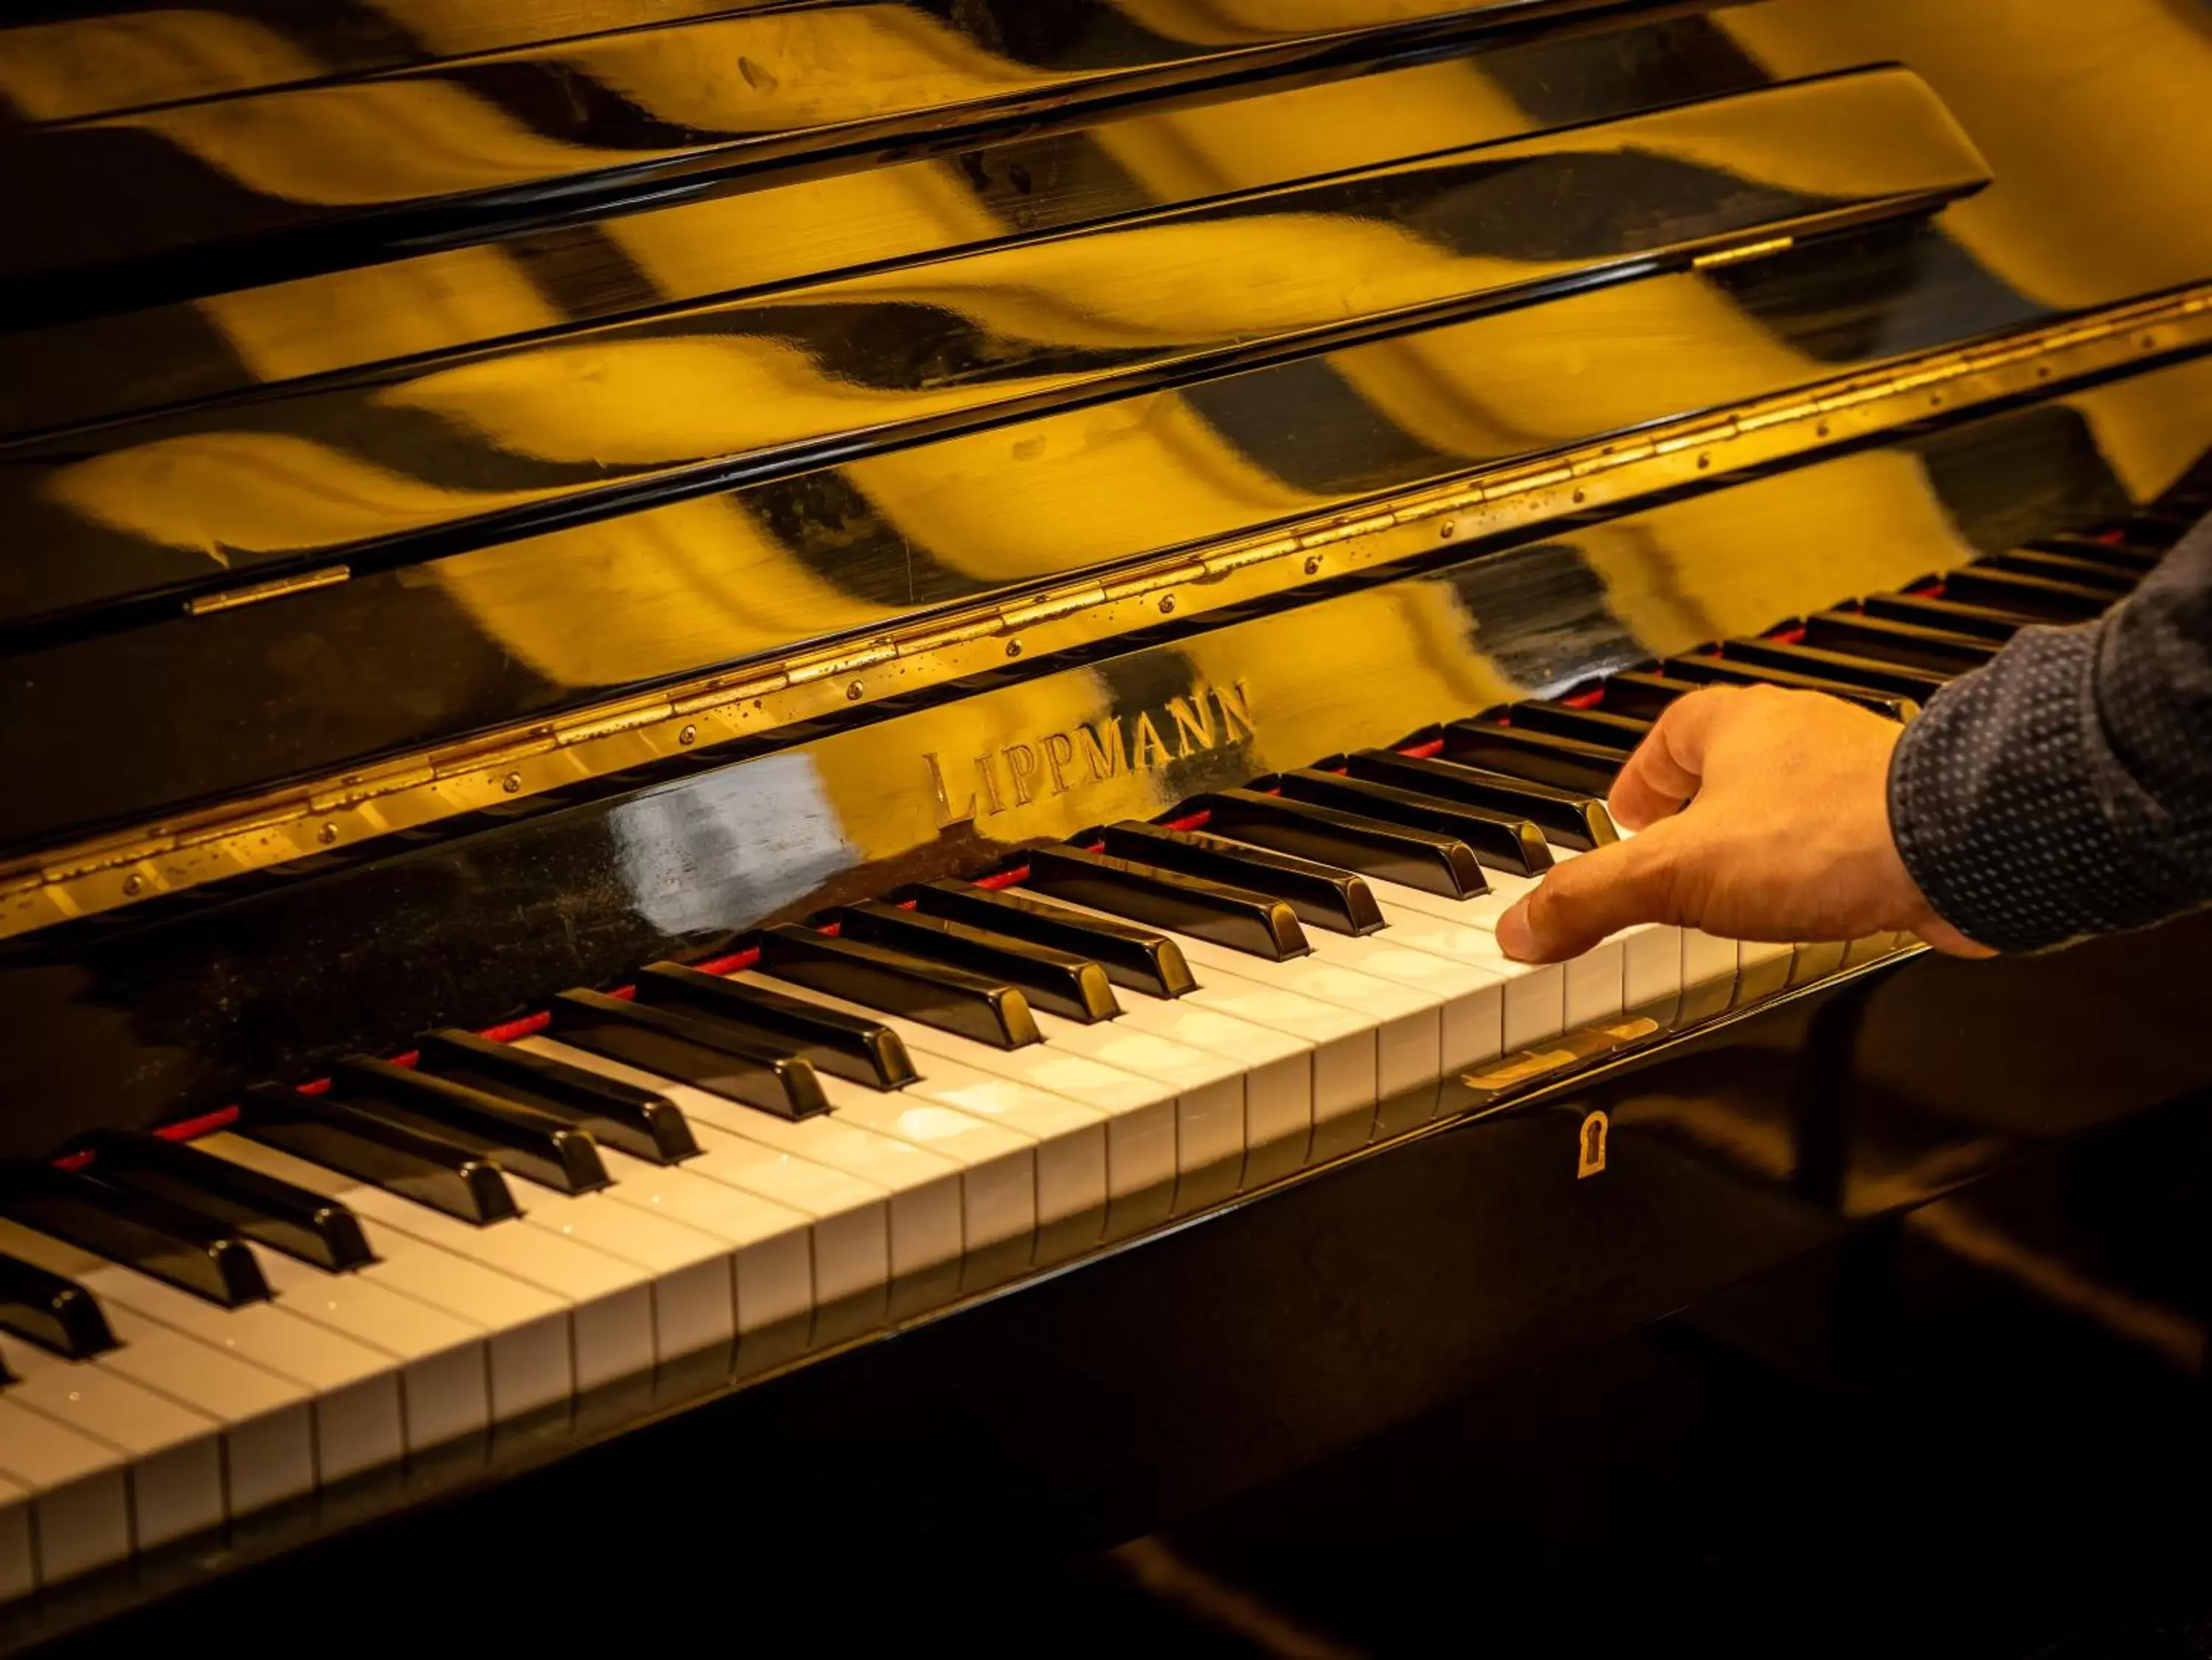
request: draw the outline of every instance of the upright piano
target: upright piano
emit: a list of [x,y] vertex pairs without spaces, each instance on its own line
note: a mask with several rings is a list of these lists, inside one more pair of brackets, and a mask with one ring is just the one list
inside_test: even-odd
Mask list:
[[1613,840],[1607,785],[1662,708],[1700,684],[1812,687],[1903,721],[2023,627],[2094,619],[2212,506],[2212,19],[2185,0],[28,0],[0,38],[0,1645],[411,1632],[437,1651],[501,1627],[551,1638],[675,1591],[804,1623],[924,1584],[957,1601],[1135,1536],[1413,1420],[1488,1377],[1603,1342],[1780,1263],[1901,1232],[2027,1282],[2057,1262],[2177,1374],[2203,1365],[2197,1278],[2142,1287],[2038,1235],[2051,1217],[1972,1209],[1993,1172],[2168,1110],[2209,1083],[2197,923],[2032,961],[1948,963],[1905,937],[1778,944],[1650,926],[1552,968],[1508,962],[1492,930],[1547,868]]

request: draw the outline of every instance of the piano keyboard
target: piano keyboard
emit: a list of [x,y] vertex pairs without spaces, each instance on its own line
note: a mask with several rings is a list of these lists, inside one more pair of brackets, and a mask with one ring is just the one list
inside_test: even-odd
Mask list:
[[654,963],[610,992],[580,988],[493,1033],[430,1033],[398,1059],[350,1058],[306,1088],[271,1086],[176,1136],[106,1130],[56,1160],[0,1170],[0,1595],[17,1596],[405,1463],[415,1457],[700,1360],[717,1379],[832,1343],[1215,1205],[1427,1119],[1445,1082],[1592,1023],[1737,1003],[1893,949],[1897,939],[1792,948],[1642,927],[1560,966],[1512,963],[1496,947],[1496,920],[1552,866],[1615,838],[1602,798],[1625,759],[1667,702],[1700,685],[1767,683],[1828,690],[1899,718],[2026,624],[2091,619],[2138,581],[2182,525],[2146,515],[2100,536],[2055,538],[1921,584],[1423,732],[1400,748],[1343,754],[1192,800],[1161,823],[1113,823],[975,881],[942,880],[766,932],[739,955],[697,967]]

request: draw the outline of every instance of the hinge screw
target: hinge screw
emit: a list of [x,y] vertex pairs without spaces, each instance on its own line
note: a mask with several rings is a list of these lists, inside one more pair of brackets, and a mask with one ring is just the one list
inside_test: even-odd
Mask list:
[[510,772],[502,779],[501,787],[504,792],[513,794],[520,791],[522,785],[522,778],[519,772]]
[[696,742],[697,736],[696,724],[685,724],[678,732],[678,740],[680,745],[690,746]]

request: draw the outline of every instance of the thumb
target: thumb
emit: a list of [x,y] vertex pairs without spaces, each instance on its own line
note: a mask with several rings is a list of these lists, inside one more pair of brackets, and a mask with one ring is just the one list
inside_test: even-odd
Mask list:
[[1496,936],[1504,955],[1522,962],[1554,962],[1578,955],[1620,930],[1646,921],[1673,921],[1675,849],[1684,820],[1669,818],[1631,839],[1588,851],[1548,872],[1536,890],[1507,911],[1496,924]]

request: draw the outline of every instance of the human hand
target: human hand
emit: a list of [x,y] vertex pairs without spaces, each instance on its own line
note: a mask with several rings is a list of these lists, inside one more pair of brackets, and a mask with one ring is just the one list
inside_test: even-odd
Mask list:
[[1638,834],[1553,867],[1537,890],[1502,916],[1495,931],[1504,954],[1522,961],[1558,961],[1580,954],[1620,929],[1647,921],[1692,926],[1725,938],[1787,942],[1848,940],[1888,931],[1911,931],[1936,949],[1963,957],[1993,955],[1937,917],[1907,872],[1891,829],[1887,801],[1888,765],[1902,727],[1870,712],[1825,694],[1756,686],[1702,688],[1670,704],[1617,778],[1609,802],[1615,820]]

